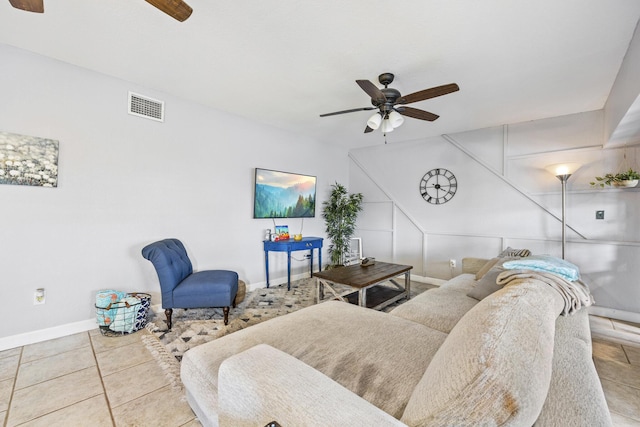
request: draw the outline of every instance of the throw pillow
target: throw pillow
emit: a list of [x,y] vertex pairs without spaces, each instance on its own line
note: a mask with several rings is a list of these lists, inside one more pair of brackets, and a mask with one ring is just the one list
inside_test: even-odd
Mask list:
[[510,247],[507,247],[506,249],[502,251],[503,252],[499,254],[499,257],[527,257],[531,255],[531,254],[530,250],[526,249],[514,249]]
[[496,257],[495,257],[486,262],[480,269],[476,274],[475,280],[479,280],[498,262],[500,258]]
[[476,286],[466,295],[480,301],[485,298],[489,295],[493,293],[502,288],[503,287],[496,283],[497,277],[504,269],[498,267],[490,269],[479,281],[478,280]]

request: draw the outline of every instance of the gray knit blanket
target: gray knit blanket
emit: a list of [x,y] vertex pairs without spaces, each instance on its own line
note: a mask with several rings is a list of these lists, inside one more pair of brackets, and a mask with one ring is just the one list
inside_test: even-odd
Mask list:
[[569,281],[555,274],[530,270],[506,270],[499,274],[496,281],[497,284],[502,286],[511,285],[516,285],[524,281],[538,281],[550,286],[558,292],[562,296],[564,303],[564,308],[560,315],[572,314],[584,307],[590,306],[595,302],[587,285],[580,280],[573,281]]

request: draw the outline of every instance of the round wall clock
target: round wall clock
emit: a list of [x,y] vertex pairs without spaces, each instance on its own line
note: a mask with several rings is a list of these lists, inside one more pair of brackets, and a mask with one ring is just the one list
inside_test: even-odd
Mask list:
[[432,204],[442,204],[447,202],[452,199],[456,192],[457,188],[457,181],[455,175],[447,169],[437,168],[429,171],[424,175],[420,182],[420,193],[425,200]]

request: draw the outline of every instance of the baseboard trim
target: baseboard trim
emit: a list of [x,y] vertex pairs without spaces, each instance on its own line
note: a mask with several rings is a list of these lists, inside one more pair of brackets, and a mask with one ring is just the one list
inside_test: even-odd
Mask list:
[[597,316],[603,317],[630,322],[636,323],[640,323],[640,313],[630,312],[611,308],[596,306],[591,306],[587,309],[589,310],[589,314]]
[[410,276],[410,280],[418,282],[425,283],[437,286],[440,286],[448,281],[448,278],[447,280],[441,279],[425,276],[420,276],[411,274]]
[[[97,328],[97,324],[95,318],[86,320],[34,331],[2,338],[0,338],[0,351],[71,335],[76,333],[85,332]],[[590,306],[588,312],[592,315],[604,317],[636,323],[640,323],[640,313],[629,312],[611,308],[595,306]],[[447,281],[440,279],[423,276],[411,275],[411,280],[431,284],[438,286]],[[254,290],[266,287],[266,281],[249,284],[248,290]],[[281,284],[286,284],[286,277],[271,280],[272,286],[277,286]],[[156,313],[162,313],[163,311],[160,304],[155,304],[149,308]],[[310,277],[306,274],[292,275],[291,279],[292,281]]]
[[98,327],[95,318],[86,320],[34,331],[2,338],[0,338],[0,351],[1,351],[49,340],[95,329]]

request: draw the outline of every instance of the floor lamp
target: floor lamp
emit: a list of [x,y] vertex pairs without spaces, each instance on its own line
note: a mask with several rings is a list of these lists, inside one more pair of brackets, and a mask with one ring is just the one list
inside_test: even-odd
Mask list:
[[566,229],[566,183],[572,174],[582,166],[578,163],[561,163],[547,166],[545,169],[557,177],[562,182],[562,259],[565,259]]

